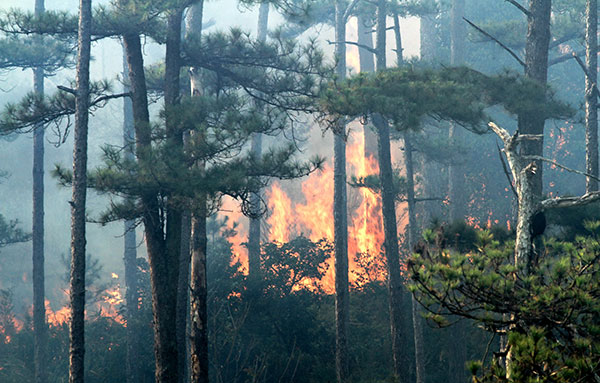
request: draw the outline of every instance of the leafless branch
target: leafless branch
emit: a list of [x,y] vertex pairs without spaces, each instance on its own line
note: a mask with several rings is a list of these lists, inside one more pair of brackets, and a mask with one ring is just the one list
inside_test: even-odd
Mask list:
[[521,66],[525,67],[525,62],[512,50],[507,46],[500,41],[498,39],[487,32],[473,23],[469,20],[467,18],[463,17],[463,21],[464,20],[471,26],[481,33],[495,42],[508,52],[511,56],[517,60]]
[[516,139],[521,140],[539,140],[543,139],[543,135],[541,134],[519,134],[516,138]]
[[103,102],[113,99],[121,98],[126,97],[131,97],[131,93],[127,92],[128,93],[122,93],[106,95],[101,96],[97,98],[91,102],[91,106],[95,106]]
[[348,20],[348,19],[350,16],[355,7],[360,0],[353,0],[352,2],[346,9],[343,16],[344,20]]
[[69,93],[73,95],[76,95],[76,91],[77,90],[70,88],[60,85],[57,86],[58,89],[67,93]]
[[555,161],[541,156],[533,155],[528,155],[526,156],[522,156],[523,159],[527,159],[541,161],[549,163],[554,165],[565,170],[573,173],[582,175],[596,180],[600,181],[600,178],[594,175],[574,169],[565,166]]
[[[585,75],[588,80],[591,80],[591,75],[587,67],[575,52],[572,53],[572,54],[576,61],[582,69]],[[592,84],[594,88],[597,95],[600,95],[600,92],[597,86],[597,82],[592,82]]]
[[513,5],[522,12],[528,17],[531,17],[531,15],[530,11],[523,6],[515,0],[505,0],[505,1],[510,3]]
[[512,140],[510,134],[504,129],[492,122],[489,122],[488,125],[496,135],[498,135],[505,145],[506,147]]
[[378,53],[377,52],[376,49],[373,48],[366,45],[355,42],[349,41],[343,41],[339,42],[337,41],[333,41],[327,40],[328,44],[333,45],[341,43],[349,45],[354,45],[358,47],[362,48],[374,54]]
[[500,160],[509,184],[514,194],[518,201],[518,195],[516,190],[513,184],[510,174],[510,172],[502,154],[502,151],[499,145],[497,143],[497,147]]
[[600,192],[591,192],[579,197],[564,197],[548,199],[542,201],[541,206],[542,210],[557,208],[562,208],[580,206],[588,204],[600,200]]

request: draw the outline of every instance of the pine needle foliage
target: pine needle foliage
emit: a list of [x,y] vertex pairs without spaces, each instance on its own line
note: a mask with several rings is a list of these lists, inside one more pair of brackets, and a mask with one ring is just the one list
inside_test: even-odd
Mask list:
[[475,382],[587,382],[597,380],[600,369],[600,265],[600,222],[586,222],[588,234],[570,242],[549,241],[546,245],[546,252],[540,256],[528,275],[512,264],[513,244],[509,242],[502,246],[487,230],[479,231],[476,249],[465,254],[445,247],[434,232],[425,233],[421,248],[409,260],[410,286],[416,297],[428,311],[428,318],[441,326],[449,325],[448,316],[455,315],[473,320],[477,325],[494,334],[507,334],[512,355],[510,380],[506,378],[506,371],[497,353],[490,365],[482,360],[471,364]]
[[549,118],[558,118],[572,114],[571,108],[556,99],[550,90],[523,76],[510,72],[506,72],[493,76],[488,76],[471,68],[461,67],[436,69],[421,68],[411,65],[372,73],[361,73],[345,81],[333,82],[322,94],[321,105],[325,120],[330,124],[341,118],[369,118],[372,114],[377,113],[388,119],[399,130],[418,129],[425,118],[457,122],[476,131],[485,131],[481,124],[490,120],[485,111],[489,106],[500,105],[509,113],[515,115],[532,113],[541,114]]

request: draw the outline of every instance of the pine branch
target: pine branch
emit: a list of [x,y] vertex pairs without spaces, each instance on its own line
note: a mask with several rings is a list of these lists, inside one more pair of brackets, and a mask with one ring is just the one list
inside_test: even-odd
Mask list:
[[504,49],[514,58],[518,61],[521,66],[525,67],[526,65],[524,61],[512,50],[496,38],[484,30],[473,23],[469,20],[467,18],[463,17],[463,21],[464,19],[468,24],[487,37],[491,39],[499,45]]
[[499,145],[497,143],[497,147],[500,160],[509,184],[516,198],[518,199],[518,195],[516,190],[513,184],[508,167],[502,155],[502,151]]
[[357,43],[359,42],[345,41],[339,41],[341,42],[327,40],[328,44],[333,45],[341,43],[349,45],[353,45],[366,50],[370,52],[371,53],[375,54],[377,53],[376,49],[373,48],[363,44]]
[[505,0],[505,2],[507,2],[513,5],[523,13],[529,18],[531,17],[531,12],[515,0]]
[[580,206],[595,202],[600,200],[600,192],[591,192],[579,197],[564,197],[548,199],[542,201],[541,206],[541,210],[544,210],[558,208],[563,208]]
[[600,181],[600,178],[594,175],[574,169],[565,166],[555,161],[541,156],[533,155],[529,155],[525,156],[522,156],[523,159],[527,159],[541,161],[549,163],[554,165],[569,172],[570,172],[581,175]]
[[[591,75],[588,68],[586,66],[583,62],[579,57],[576,52],[573,52],[572,55],[583,71],[587,79],[589,80],[591,79]],[[595,89],[596,95],[600,95],[600,91],[598,88],[597,83],[592,81],[592,85]]]
[[360,0],[353,0],[351,4],[347,7],[343,15],[343,19],[346,20],[349,18],[352,12]]
[[583,54],[586,52],[582,51],[578,51],[580,52],[575,52],[559,56],[551,60],[549,60],[548,65],[550,67],[557,64],[565,62],[572,59],[577,55]]

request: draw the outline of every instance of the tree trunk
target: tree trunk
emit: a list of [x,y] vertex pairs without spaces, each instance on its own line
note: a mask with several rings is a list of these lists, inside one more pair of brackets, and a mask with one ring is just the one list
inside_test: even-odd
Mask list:
[[[151,274],[154,331],[155,371],[156,382],[177,382],[177,350],[175,318],[176,314],[177,282],[177,276],[173,269],[178,270],[178,259],[168,253],[158,200],[157,190],[147,189],[141,196],[141,202],[144,208],[142,219],[144,224],[145,238]],[[136,159],[141,167],[151,166],[152,156],[149,155],[152,140],[149,117],[147,92],[141,43],[139,34],[133,33],[126,33],[123,38],[127,54],[127,59],[131,84],[135,134],[136,142]],[[175,249],[179,250],[180,242],[175,247],[175,241],[171,240],[171,251]],[[181,221],[179,221],[179,230],[181,227]]]
[[190,302],[189,298],[190,284],[191,243],[191,232],[192,226],[190,210],[185,210],[182,214],[181,239],[179,266],[179,273],[177,291],[177,305],[176,324],[178,352],[178,367],[179,383],[185,383],[189,381],[189,353],[188,330],[188,317],[190,313]]
[[[530,16],[528,19],[528,26],[525,55],[525,76],[537,81],[541,84],[545,86],[547,82],[548,60],[548,53],[550,37],[550,32],[551,0],[529,0],[529,7]],[[518,128],[520,133],[527,134],[543,135],[544,130],[545,118],[542,114],[529,114],[518,116]],[[521,144],[521,155],[543,155],[543,138],[538,140],[526,140]],[[536,162],[537,171],[533,176],[533,180],[532,188],[535,198],[539,200],[542,196],[543,186],[542,182],[543,167],[541,162]]]
[[[540,209],[540,205],[534,190],[534,181],[537,170],[537,165],[529,160],[525,161],[516,149],[517,143],[517,134],[511,137],[506,130],[500,128],[492,122],[488,125],[504,143],[504,152],[514,180],[518,201],[517,223],[514,256],[514,265],[520,268],[524,266],[523,271],[525,277],[529,274],[531,262],[532,239],[531,232],[532,216]],[[505,361],[507,374],[507,380],[510,380],[511,371],[512,351],[507,345],[507,340],[504,335],[501,341],[502,350],[507,352]]]
[[[465,24],[463,18],[465,14],[465,0],[453,0],[451,14],[451,50],[450,54],[452,66],[461,66],[464,62],[464,58],[466,37]],[[449,209],[449,220],[452,222],[464,218],[464,192],[463,188],[464,182],[464,171],[463,167],[457,164],[450,164],[448,168],[448,193],[450,202]],[[459,144],[463,141],[460,127],[453,123],[450,126],[448,138],[451,144]]]
[[91,42],[91,25],[92,21],[91,0],[80,0],[79,11],[76,93],[72,190],[71,213],[71,256],[70,289],[71,317],[69,337],[70,346],[69,355],[69,383],[80,383],[84,381],[84,356],[85,352],[84,339],[85,284],[86,238],[86,228],[85,211],[87,187],[87,153],[89,102],[89,73]]
[[[250,198],[251,210],[255,216],[251,217],[249,223],[248,252],[249,277],[254,284],[260,279],[260,247],[261,231],[260,206],[262,197],[260,193],[253,193]],[[257,36],[258,41],[265,43],[267,37],[269,10],[269,2],[261,2],[259,10]],[[256,133],[252,136],[251,147],[251,153],[256,158],[262,157],[262,134]]]
[[[433,15],[425,15],[421,17],[420,30],[420,54],[421,58],[424,62],[433,63],[438,62],[440,58],[439,48],[439,32]],[[447,185],[446,174],[444,170],[446,167],[428,159],[428,158],[421,154],[418,161],[422,163],[423,175],[423,183],[424,195],[435,197],[441,197],[445,195],[447,191]],[[445,209],[441,203],[433,202],[429,202],[420,204],[422,221],[428,225],[432,218],[438,218],[442,216]],[[424,126],[424,134],[438,134],[439,129],[428,126]]]
[[[465,0],[453,0],[451,14],[451,47],[450,58],[452,66],[459,66],[465,64],[466,40],[466,33],[464,17],[465,17]],[[449,209],[449,214],[450,222],[464,219],[465,213],[465,205],[464,186],[465,181],[464,166],[452,162],[448,168],[448,181],[449,189],[448,193],[450,202]],[[464,382],[468,380],[465,373],[466,353],[466,345],[463,340],[466,335],[464,326],[459,322],[455,327],[456,338],[458,341],[452,343],[449,352],[449,367],[451,382]],[[464,136],[462,133],[461,127],[454,123],[451,123],[449,131],[449,142],[456,144],[460,144],[464,142]]]
[[[586,113],[585,117],[586,131],[586,172],[597,177],[599,173],[598,144],[598,95],[596,91],[597,87],[598,59],[597,61],[598,41],[597,35],[598,29],[598,19],[597,0],[587,0],[586,5],[586,64],[589,74],[586,78],[585,93],[585,107]],[[598,191],[598,181],[590,177],[586,177],[586,193]]]
[[[408,214],[409,218],[407,239],[408,245],[408,253],[411,254],[417,241],[417,226],[416,215],[414,171],[414,164],[412,154],[413,150],[410,132],[404,132],[405,152],[405,159],[407,186],[407,194]],[[423,336],[422,319],[418,303],[412,295],[411,303],[411,307],[413,326],[413,332],[415,351],[415,381],[418,383],[423,382],[424,376],[424,343]]]
[[[341,121],[335,128],[334,135],[334,240],[335,266],[335,304],[336,326],[336,373],[338,383],[347,382],[349,373],[348,348],[349,296],[348,273],[347,201],[346,180],[346,129],[345,122]],[[339,79],[345,78],[346,72],[346,48],[345,44],[346,32],[345,3],[340,0],[335,1],[335,35],[337,43],[335,47],[336,67],[336,73]]]
[[207,323],[208,319],[207,312],[207,283],[206,254],[207,250],[206,219],[207,211],[201,204],[207,205],[205,201],[201,201],[199,211],[193,216],[192,225],[192,263],[191,296],[191,369],[192,383],[208,383],[208,334]]
[[[137,322],[138,304],[138,297],[137,254],[136,243],[135,222],[131,220],[127,220],[124,224],[124,257],[125,281],[127,288],[126,294],[127,348],[126,375],[128,383],[138,382],[139,378],[138,363],[139,358],[138,347],[138,331],[139,327]],[[133,119],[133,109],[131,99],[126,97],[123,106],[124,121],[123,126],[123,142],[125,149],[125,155],[127,159],[134,160],[134,151],[133,146],[135,141],[135,137]],[[130,92],[129,77],[127,66],[126,57],[124,52],[123,65],[124,93]]]
[[[45,285],[44,222],[44,126],[37,126],[33,133],[33,168],[32,175],[33,189],[32,254],[33,306],[34,350],[35,383],[45,383],[47,379],[47,327],[45,307]],[[34,93],[43,96],[44,92],[44,68],[34,68]],[[35,15],[39,17],[45,11],[44,0],[35,0]]]
[[[403,351],[401,335],[402,317],[401,311],[403,306],[402,297],[402,278],[400,273],[399,252],[395,205],[395,192],[393,182],[393,173],[391,161],[390,142],[390,132],[388,124],[381,115],[373,115],[373,121],[377,131],[378,145],[379,174],[381,185],[381,192],[384,229],[384,247],[387,260],[390,321],[393,359],[393,372],[396,378],[403,382],[402,372],[407,371],[407,363]],[[383,70],[386,66],[386,19],[387,13],[385,0],[378,0],[377,15],[377,41],[376,48],[377,70]]]
[[[407,193],[407,200],[409,220],[407,235],[407,246],[409,255],[413,250],[417,236],[417,226],[415,196],[414,167],[412,142],[410,132],[404,132],[404,156],[406,171]],[[423,337],[422,322],[418,303],[412,296],[411,301],[411,309],[413,329],[413,338],[415,353],[415,382],[422,383],[424,374]],[[393,17],[394,23],[393,27],[395,36],[396,44],[397,66],[403,65],[403,50],[400,20],[398,14],[394,13]]]
[[[177,318],[179,271],[179,261],[181,254],[182,208],[171,196],[167,196],[166,207],[165,241],[164,252],[159,259],[151,259],[150,266],[155,269],[153,288],[153,304],[155,324],[154,328],[155,334],[156,380],[162,383],[179,382],[179,358],[185,356],[178,353],[177,330]],[[166,57],[165,58],[165,86],[164,97],[165,107],[167,111],[177,103],[180,95],[181,43],[181,33],[183,9],[177,8],[170,12],[167,18]],[[166,143],[177,150],[183,150],[183,134],[172,120],[173,116],[166,112]]]
[[[206,264],[207,245],[206,222],[207,218],[206,199],[200,198],[192,215],[191,267],[191,301],[190,308],[191,312],[190,325],[190,366],[192,383],[208,383],[208,332],[207,323],[208,319],[207,312],[207,273]],[[194,36],[200,39],[202,28],[203,0],[201,0],[192,6],[188,12],[187,29],[187,36]],[[191,68],[191,97],[202,95],[203,91],[198,69]],[[204,167],[203,163],[196,166]]]
[[[370,23],[371,19],[370,15],[367,15],[360,13],[357,18],[357,30],[359,49],[359,56],[360,72],[373,72],[375,69],[373,52],[369,51],[361,46],[373,48],[372,25],[368,25],[365,23]],[[364,153],[366,158],[371,157],[376,158],[377,154],[377,136],[371,124],[366,123],[363,125],[364,145]]]

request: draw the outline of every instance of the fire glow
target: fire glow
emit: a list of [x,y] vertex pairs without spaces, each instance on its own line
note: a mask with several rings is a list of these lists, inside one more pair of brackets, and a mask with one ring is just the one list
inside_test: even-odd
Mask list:
[[[268,230],[262,237],[272,242],[285,243],[301,234],[313,241],[324,239],[334,242],[333,195],[333,168],[330,160],[322,169],[301,180],[299,188],[297,181],[281,183],[275,180],[265,192],[268,210],[266,221]],[[356,286],[368,281],[384,280],[386,276],[384,267],[365,267],[365,265],[374,265],[383,266],[382,250],[384,235],[381,211],[381,201],[377,192],[367,188],[355,188],[348,185],[348,248],[350,275],[350,282]],[[353,132],[349,138],[347,148],[347,171],[348,177],[354,176],[359,179],[368,175],[378,174],[377,161],[371,156],[364,156],[364,135]],[[247,240],[247,230],[243,222],[248,220],[242,217],[233,200],[229,199],[223,203],[222,214],[229,217],[228,224],[231,229],[234,221],[242,224],[236,228],[237,234],[229,239],[234,253],[234,262],[240,261],[243,269],[247,271],[247,250],[244,245]],[[327,262],[329,267],[322,283],[326,292],[332,293],[334,289],[334,261],[333,256]],[[398,208],[399,224],[397,229],[402,233],[407,224],[402,203]]]

